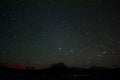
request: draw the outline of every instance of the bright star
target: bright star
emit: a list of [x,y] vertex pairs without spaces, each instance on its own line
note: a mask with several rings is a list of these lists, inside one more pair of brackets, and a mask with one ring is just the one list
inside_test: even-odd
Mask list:
[[63,48],[60,48],[62,47],[58,48],[60,50]]

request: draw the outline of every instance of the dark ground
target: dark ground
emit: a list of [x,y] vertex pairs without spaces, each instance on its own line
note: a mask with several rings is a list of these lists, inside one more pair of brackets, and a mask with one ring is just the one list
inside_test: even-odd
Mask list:
[[88,69],[76,68],[58,67],[52,67],[47,69],[41,70],[23,69],[25,70],[14,69],[10,69],[6,68],[1,67],[3,68],[0,68],[0,80],[120,80],[120,71],[119,67],[118,69],[114,69],[98,68],[93,67],[95,68],[92,68]]

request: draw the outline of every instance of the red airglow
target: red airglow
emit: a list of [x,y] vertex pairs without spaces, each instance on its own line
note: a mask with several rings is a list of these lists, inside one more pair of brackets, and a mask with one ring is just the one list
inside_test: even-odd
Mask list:
[[8,63],[0,62],[0,67],[8,68],[13,69],[24,69],[37,70],[44,70],[48,68],[46,67],[30,67],[32,66],[27,67],[22,64],[16,63]]
[[13,63],[6,63],[5,66],[7,68],[20,69],[25,69],[25,66],[21,64]]

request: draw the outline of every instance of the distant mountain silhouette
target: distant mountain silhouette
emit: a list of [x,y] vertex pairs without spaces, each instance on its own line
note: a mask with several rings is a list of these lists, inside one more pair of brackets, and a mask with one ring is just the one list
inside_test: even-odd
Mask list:
[[35,70],[35,67],[25,67],[25,69],[22,68],[24,67],[19,64],[13,63],[15,64],[11,63],[0,63],[0,80],[120,80],[120,68],[108,69],[109,68],[98,67],[94,66],[88,69],[82,68],[71,67],[67,67],[64,63],[59,63],[53,64],[48,68],[46,68],[42,69],[41,67],[37,67]]

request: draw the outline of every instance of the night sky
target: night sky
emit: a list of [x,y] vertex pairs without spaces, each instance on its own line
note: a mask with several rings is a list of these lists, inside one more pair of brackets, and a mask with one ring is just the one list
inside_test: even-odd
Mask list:
[[54,63],[62,62],[66,64],[67,66],[86,67],[96,66],[111,67],[120,67],[120,8],[119,4],[111,2],[106,2],[102,0],[100,0],[97,2],[90,0],[92,1],[86,1],[86,2],[82,0],[77,2],[73,1],[64,2],[64,1],[58,2],[50,0],[48,2],[36,1],[32,0],[26,1],[22,0],[16,1],[18,0],[14,1],[4,2],[0,5],[0,62],[8,62],[21,63],[26,65],[35,66],[49,66]]

